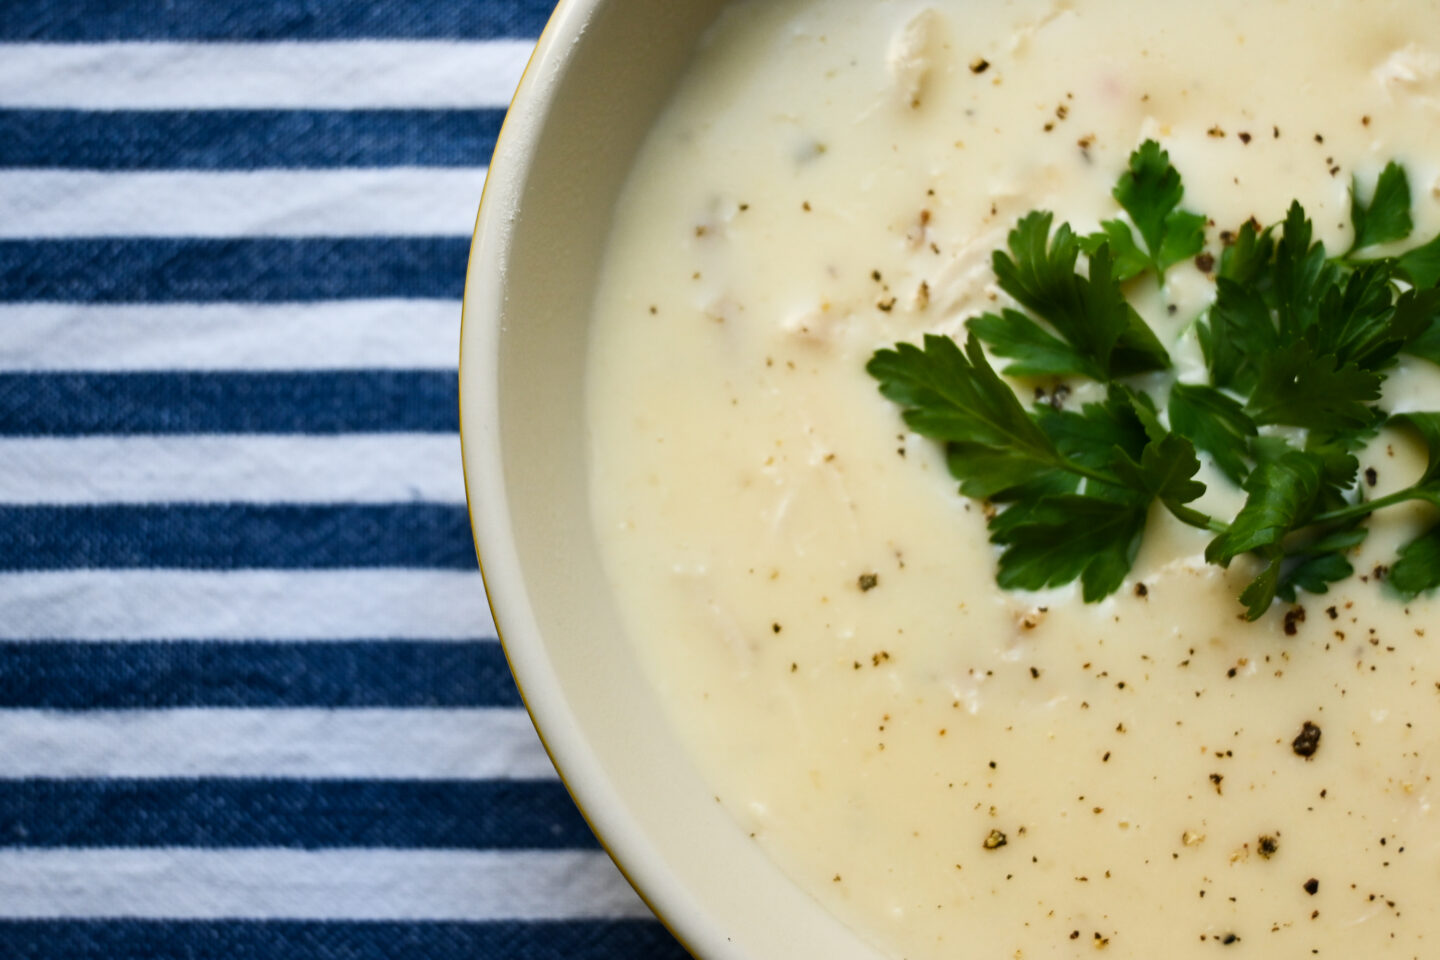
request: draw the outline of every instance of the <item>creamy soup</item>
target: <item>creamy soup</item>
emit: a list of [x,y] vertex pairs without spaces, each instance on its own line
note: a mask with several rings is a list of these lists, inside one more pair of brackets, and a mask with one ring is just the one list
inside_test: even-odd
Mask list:
[[[1431,901],[1440,879],[1440,628],[1433,599],[1402,603],[1370,573],[1432,516],[1416,505],[1377,514],[1352,578],[1247,624],[1235,598],[1256,566],[1242,557],[1228,572],[1203,561],[1207,536],[1156,510],[1130,580],[1106,601],[1084,605],[1075,586],[1030,595],[999,590],[982,506],[960,495],[937,445],[910,434],[863,367],[876,349],[929,332],[954,334],[998,297],[989,257],[1019,216],[1039,207],[1087,232],[1118,213],[1110,189],[1141,140],[1160,140],[1186,181],[1185,207],[1211,216],[1209,251],[1219,253],[1222,230],[1254,216],[1270,224],[1298,197],[1331,250],[1347,248],[1350,177],[1368,186],[1391,157],[1409,169],[1418,239],[1440,232],[1440,4],[1426,0],[1218,0],[1203,4],[1125,0],[748,0],[720,19],[640,154],[619,205],[595,312],[588,385],[594,517],[622,613],[655,686],[721,804],[796,881],[894,958],[1233,957],[1440,957],[1440,914]],[[1132,293],[1184,376],[1202,366],[1193,323],[1214,296],[1214,278],[1188,261]],[[1424,460],[1406,436],[1387,430],[1360,456],[1378,495],[1412,481]],[[1386,384],[1386,410],[1440,409],[1440,368],[1408,359]],[[1231,517],[1242,495],[1209,467],[1203,508]],[[1321,737],[1308,759],[1293,744],[1309,722]]]

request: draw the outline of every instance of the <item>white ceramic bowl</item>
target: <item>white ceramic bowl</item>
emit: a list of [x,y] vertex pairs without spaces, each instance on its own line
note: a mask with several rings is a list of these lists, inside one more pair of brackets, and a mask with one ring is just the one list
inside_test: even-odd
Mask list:
[[587,489],[583,380],[593,291],[613,205],[637,148],[669,95],[696,41],[723,0],[562,0],[519,87],[491,165],[470,257],[461,341],[462,443],[471,518],[495,620],[527,707],[556,766],[590,824],[640,894],[692,953],[707,960],[875,959],[877,955],[785,877],[721,809],[670,729],[620,627],[593,537]]

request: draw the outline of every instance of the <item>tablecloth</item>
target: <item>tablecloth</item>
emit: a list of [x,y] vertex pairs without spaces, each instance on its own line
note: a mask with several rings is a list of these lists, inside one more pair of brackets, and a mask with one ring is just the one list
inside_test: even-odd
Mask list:
[[550,0],[11,0],[0,4],[0,957],[35,960],[683,958],[600,850],[550,768],[514,690],[487,611],[466,518],[457,439],[456,355],[463,274],[474,213],[502,114],[550,8]]

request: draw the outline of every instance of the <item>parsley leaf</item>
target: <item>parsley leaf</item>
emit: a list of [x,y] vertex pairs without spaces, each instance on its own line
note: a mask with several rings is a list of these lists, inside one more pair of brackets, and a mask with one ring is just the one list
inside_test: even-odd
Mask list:
[[1243,486],[1249,497],[1228,530],[1211,541],[1206,550],[1206,560],[1226,567],[1237,556],[1251,551],[1278,549],[1283,538],[1307,518],[1320,490],[1322,465],[1316,456],[1291,450],[1276,460],[1262,463],[1248,476]]
[[1101,231],[1080,237],[1079,242],[1083,251],[1088,255],[1093,255],[1102,244],[1108,244],[1113,256],[1113,274],[1118,281],[1125,282],[1144,272],[1151,265],[1148,256],[1136,245],[1131,227],[1121,220],[1113,219],[1101,222]]
[[1322,492],[1322,506],[1327,510],[1345,502],[1341,492],[1355,485],[1359,467],[1358,459],[1350,450],[1356,446],[1363,445],[1363,441],[1356,438],[1371,436],[1378,428],[1380,421],[1376,420],[1362,428],[1352,431],[1343,431],[1328,437],[1313,433],[1306,439],[1305,452],[1317,458],[1321,468]]
[[[1406,601],[1440,586],[1440,524],[1436,524],[1401,548],[1398,559],[1391,565],[1387,584]],[[1409,426],[1419,433],[1427,446],[1427,465],[1421,477],[1407,490],[1398,492],[1385,499],[1401,499],[1410,496],[1426,499],[1433,504],[1440,505],[1440,413],[1425,412],[1396,415],[1390,421]]]
[[[1156,141],[1148,140],[1130,155],[1128,168],[1114,187],[1113,196],[1130,217],[1141,237],[1148,257],[1148,266],[1155,270],[1158,280],[1163,284],[1165,271],[1177,262],[1196,256],[1203,248],[1206,219],[1202,216],[1178,209],[1184,190],[1180,175],[1170,162],[1169,156]],[[1113,230],[1106,224],[1106,235]]]
[[1281,576],[1284,564],[1283,556],[1277,550],[1266,554],[1266,566],[1246,587],[1241,593],[1238,599],[1246,608],[1247,619],[1251,621],[1259,619],[1271,606],[1279,591]]
[[1217,281],[1217,298],[1208,313],[1208,321],[1197,324],[1197,334],[1215,386],[1247,393],[1253,390],[1258,376],[1258,365],[1279,346],[1279,337],[1271,319],[1270,309],[1258,290],[1221,276]]
[[1254,620],[1268,610],[1278,592],[1284,561],[1282,540],[1306,520],[1314,507],[1321,485],[1321,465],[1316,457],[1292,450],[1276,460],[1260,464],[1247,478],[1244,487],[1249,496],[1228,530],[1215,538],[1206,549],[1206,560],[1226,567],[1242,553],[1258,552],[1267,564],[1240,595],[1241,602],[1246,605],[1248,618]]
[[[1051,237],[1053,214],[1047,211],[1034,211],[1021,218],[1007,236],[1008,255],[999,249],[993,254],[992,263],[1000,287],[1022,305],[1051,323],[1072,343],[1076,342],[1074,334],[1088,335],[1092,342],[1102,342],[1107,352],[1118,333],[1080,330],[1078,300],[1075,279],[1080,246],[1069,225],[1062,223]],[[1052,320],[1051,316],[1059,316],[1060,324]]]
[[1077,375],[1101,380],[1103,373],[1096,364],[1069,344],[1050,333],[1026,315],[1012,309],[1004,309],[1000,314],[986,313],[968,321],[966,327],[987,344],[996,355],[1016,360],[1003,369],[1008,376],[1058,376]]
[[1333,355],[1322,355],[1307,341],[1299,340],[1280,347],[1264,356],[1260,361],[1258,381],[1244,409],[1257,425],[1287,425],[1317,430],[1360,428],[1371,422],[1372,416],[1366,404],[1379,398],[1382,378],[1374,372],[1363,370],[1353,364],[1343,364]]
[[1268,267],[1274,254],[1275,244],[1271,228],[1260,229],[1253,220],[1243,223],[1234,241],[1223,249],[1218,272],[1218,276],[1245,286],[1263,284],[1268,280]]
[[1276,309],[1280,339],[1288,342],[1301,336],[1315,324],[1321,299],[1327,289],[1335,283],[1338,275],[1338,267],[1328,259],[1323,243],[1312,243],[1313,226],[1299,202],[1295,200],[1289,208],[1280,239],[1276,244],[1267,301]]
[[1411,214],[1411,194],[1406,172],[1392,160],[1380,174],[1369,203],[1361,204],[1358,180],[1352,178],[1351,195],[1351,217],[1355,235],[1350,252],[1376,245],[1406,239],[1414,229]]
[[1418,289],[1427,289],[1440,284],[1440,234],[1428,242],[1405,253],[1397,258],[1397,271]]
[[1440,313],[1440,290],[1407,291],[1395,300],[1393,289],[1393,265],[1387,260],[1363,265],[1350,275],[1344,287],[1332,287],[1322,299],[1313,338],[1321,351],[1336,355],[1342,363],[1352,363],[1364,370],[1380,370],[1390,365],[1398,354],[1431,329]]
[[906,424],[919,434],[958,446],[967,456],[950,458],[951,468],[966,495],[981,498],[1003,495],[1006,491],[1042,481],[1063,463],[1054,445],[1025,412],[1012,391],[991,368],[973,333],[966,342],[964,353],[951,338],[926,334],[923,349],[907,343],[898,343],[894,349],[878,351],[867,364],[867,371],[880,382],[880,393],[901,406]]
[[1040,427],[1067,459],[1096,471],[1105,470],[1113,458],[1113,451],[1117,449],[1138,457],[1150,440],[1128,397],[1116,389],[1111,389],[1103,403],[1087,403],[1080,412],[1055,410],[1045,405],[1038,405],[1034,416]]
[[1101,244],[1090,257],[1088,276],[1075,272],[1081,246],[1068,224],[1060,224],[1051,238],[1052,213],[1036,211],[1022,218],[1008,236],[1009,254],[996,250],[992,262],[999,286],[1019,303],[1051,326],[1101,380],[1168,368],[1170,358],[1154,334],[1125,299],[1114,276],[1108,244]]
[[1037,590],[1081,579],[1085,603],[1098,601],[1118,589],[1129,571],[1139,547],[1147,512],[1143,505],[1088,496],[1069,494],[1045,498],[1028,509],[1011,508],[1000,514],[991,525],[992,542],[1006,547],[1000,557],[997,581],[1002,588]]
[[[1396,312],[1412,311],[1417,315],[1415,325],[1421,327],[1420,332],[1404,344],[1403,352],[1440,364],[1440,288],[1431,287],[1423,289],[1408,291],[1402,295],[1397,303]],[[1397,318],[1397,323],[1409,328],[1410,324]]]
[[1427,448],[1427,465],[1421,476],[1411,485],[1411,489],[1440,507],[1440,413],[1430,412],[1412,412],[1394,415],[1388,419],[1390,423],[1409,427],[1420,435]]
[[1205,491],[1205,485],[1193,479],[1200,467],[1194,447],[1190,441],[1172,432],[1147,444],[1138,462],[1123,450],[1117,448],[1111,467],[1116,475],[1130,488],[1141,492],[1146,502],[1158,499],[1179,519],[1188,524],[1206,528],[1209,520],[1204,515],[1183,506],[1199,498]]
[[1247,451],[1249,438],[1256,436],[1257,428],[1238,401],[1210,386],[1177,383],[1172,386],[1167,408],[1172,430],[1191,439],[1196,447],[1210,454],[1218,468],[1235,483],[1242,483],[1249,470],[1244,458]]
[[1276,592],[1279,599],[1291,603],[1295,602],[1299,589],[1314,594],[1325,594],[1330,583],[1345,579],[1353,574],[1353,567],[1344,554],[1365,540],[1368,530],[1352,526],[1328,534],[1306,547],[1289,554],[1288,563],[1283,565]]
[[1397,560],[1391,565],[1387,582],[1390,588],[1407,601],[1440,585],[1440,524],[1437,524],[1402,547]]

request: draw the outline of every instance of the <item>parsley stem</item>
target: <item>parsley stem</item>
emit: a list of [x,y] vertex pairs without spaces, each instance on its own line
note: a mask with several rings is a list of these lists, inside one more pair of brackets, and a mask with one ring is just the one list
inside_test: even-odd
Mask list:
[[1365,516],[1379,509],[1411,500],[1421,498],[1425,495],[1419,486],[1412,486],[1373,500],[1365,501],[1318,515],[1308,522],[1312,525],[1341,522]]
[[1207,516],[1208,523],[1202,528],[1219,535],[1227,534],[1230,529],[1230,524],[1224,522]]
[[[1188,525],[1222,535],[1230,530],[1229,524],[1196,510],[1180,505],[1167,503],[1167,508],[1175,517]],[[1116,487],[1125,488],[1125,483],[1113,475],[1089,468],[1084,465],[1062,457],[1060,463],[1063,468],[1086,479]]]
[[1183,505],[1176,505],[1167,503],[1166,506],[1170,513],[1182,522],[1190,526],[1220,535],[1226,534],[1230,530],[1230,525],[1208,515]]
[[1070,459],[1062,457],[1059,464],[1062,468],[1083,478],[1111,486],[1124,488],[1125,484],[1116,477],[1101,471],[1092,469]]

